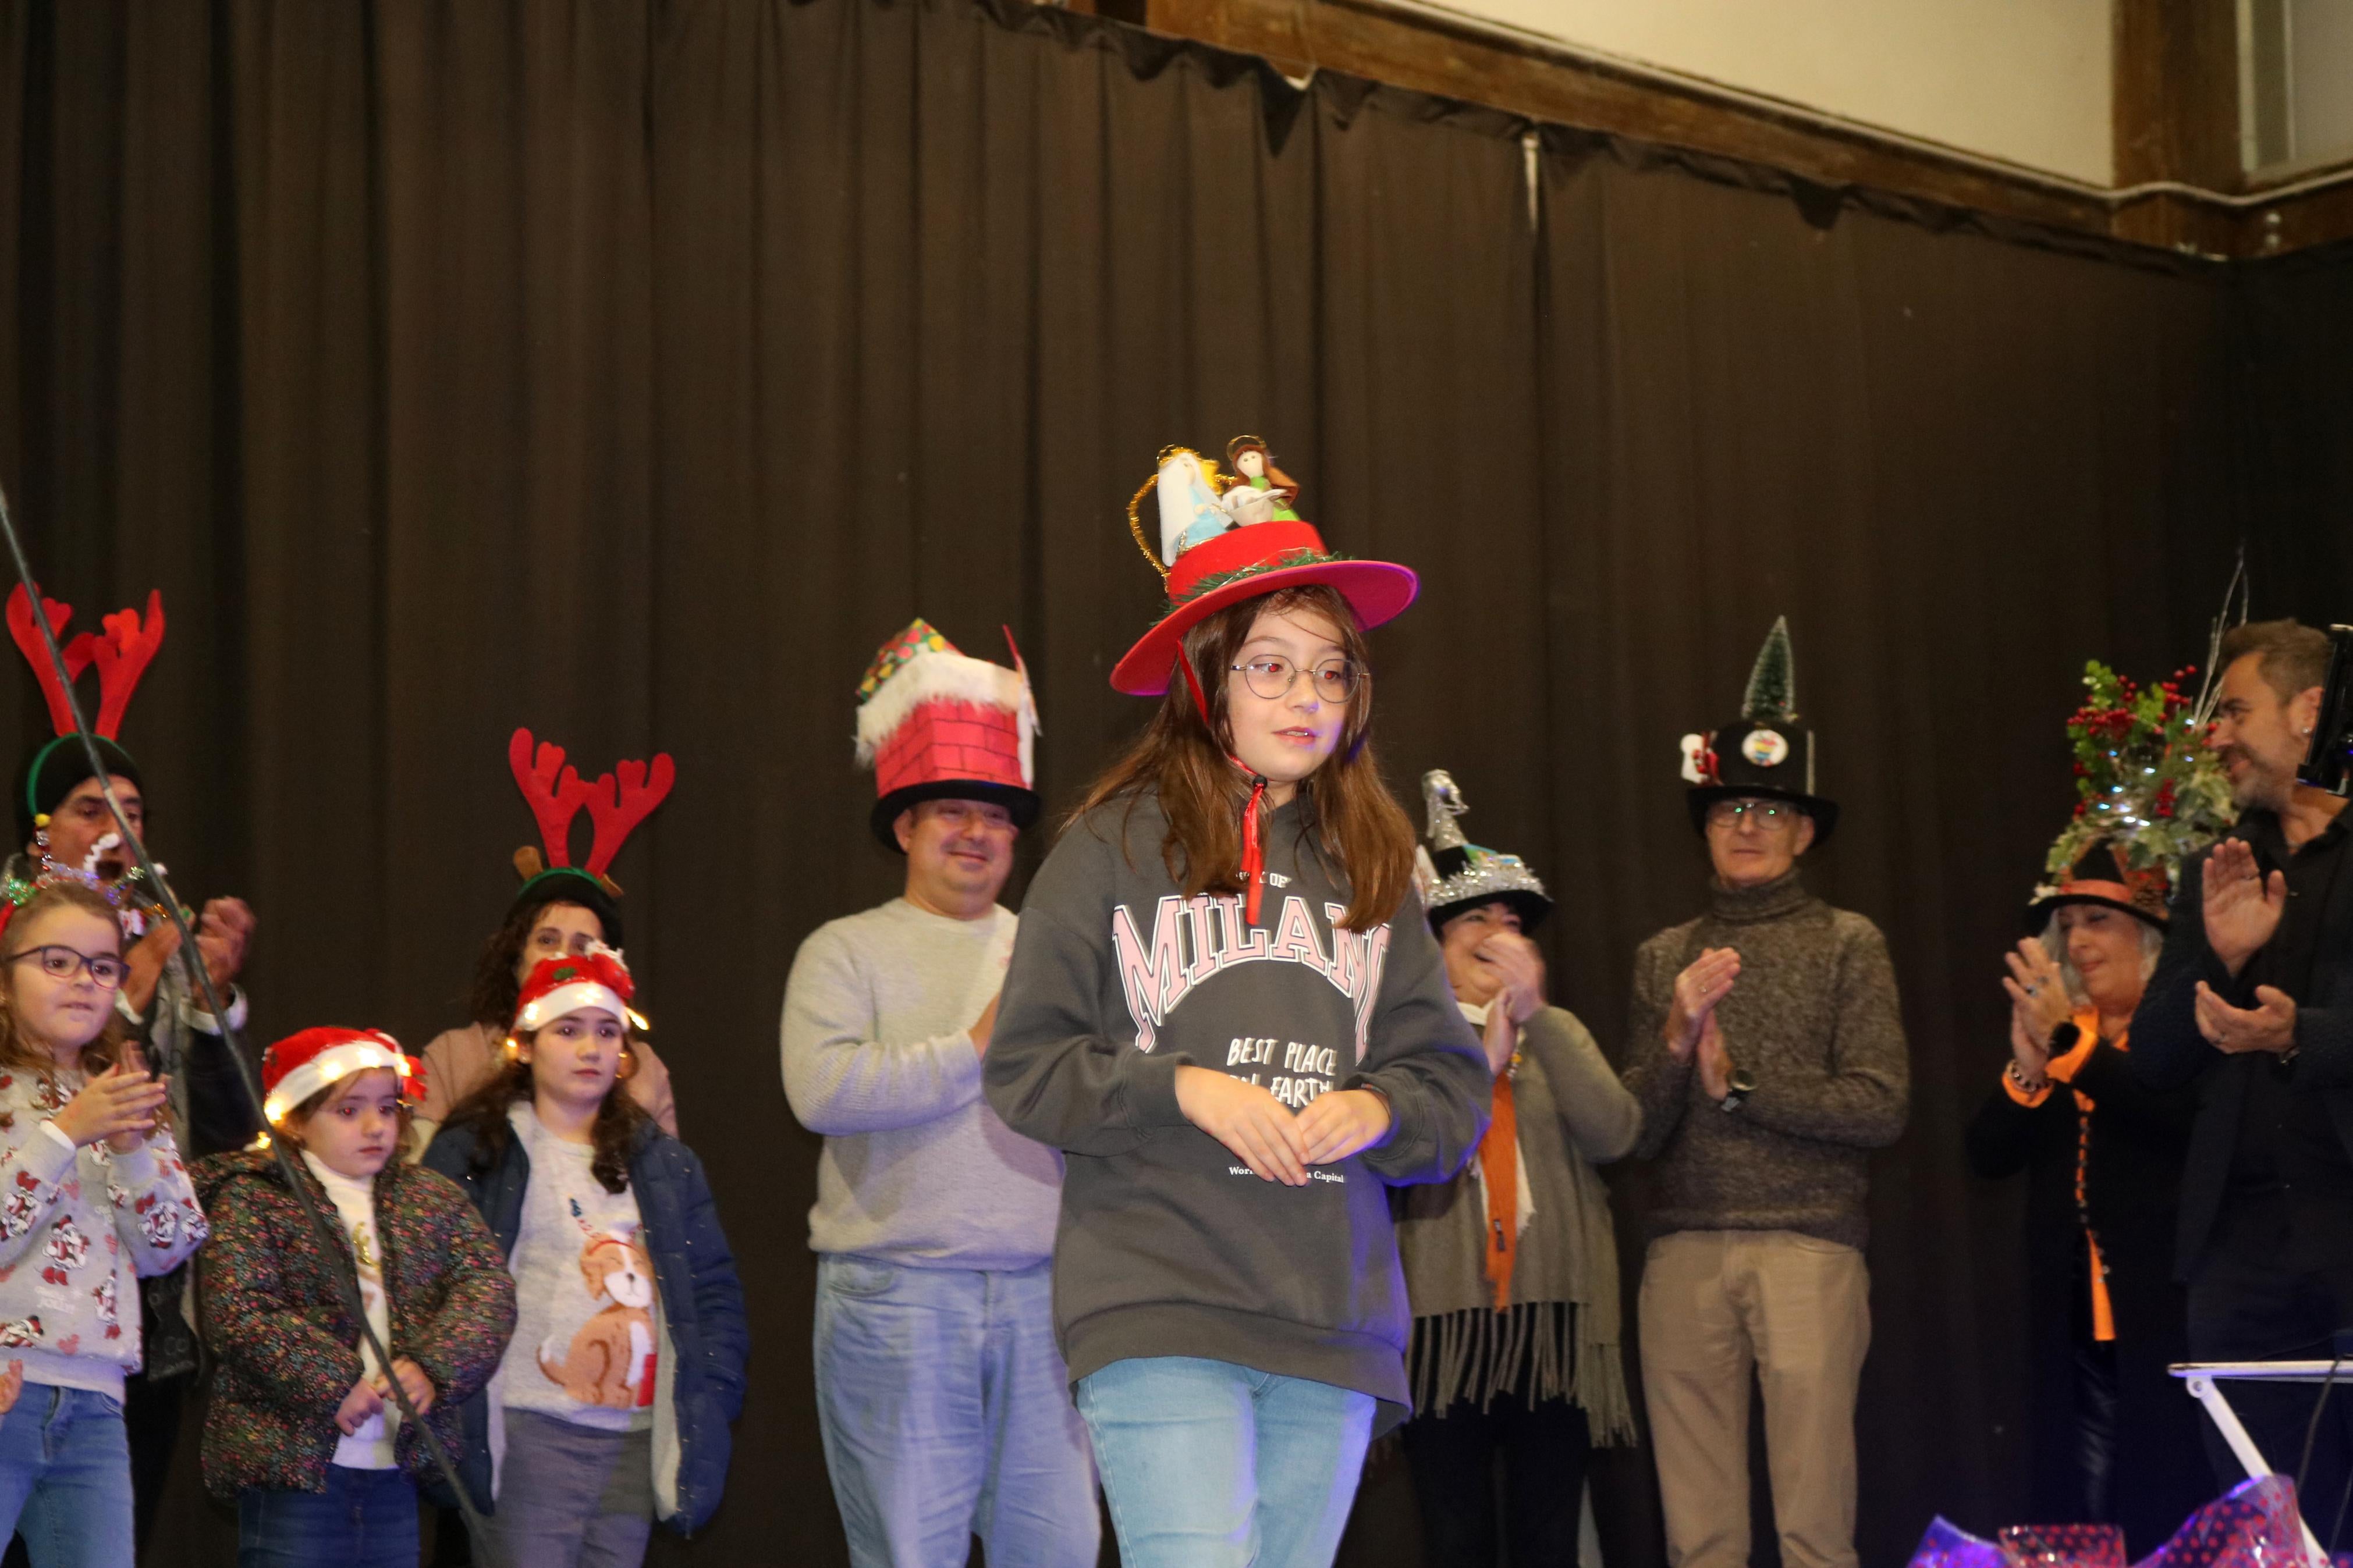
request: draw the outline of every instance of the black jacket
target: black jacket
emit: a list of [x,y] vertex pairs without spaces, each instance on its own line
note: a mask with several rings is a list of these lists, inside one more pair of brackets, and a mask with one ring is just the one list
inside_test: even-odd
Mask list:
[[[2198,1101],[2193,1089],[2154,1090],[2126,1067],[2132,1054],[2101,1042],[2089,1052],[2072,1084],[2094,1101],[2085,1159],[2085,1209],[2099,1242],[2116,1328],[2117,1445],[2113,1477],[2115,1500],[2134,1559],[2156,1550],[2213,1490],[2199,1430],[2200,1412],[2166,1369],[2186,1357],[2186,1294],[2170,1276],[2179,1176]],[[2026,1173],[2025,1242],[2029,1319],[2021,1343],[2029,1373],[2032,1518],[2055,1521],[2083,1518],[2073,1396],[2073,1358],[2078,1321],[2088,1323],[2084,1234],[2075,1198],[2080,1120],[2071,1087],[2059,1084],[2039,1107],[2022,1107],[1998,1083],[1967,1131],[1971,1168],[1989,1179]]]
[[[2175,899],[2168,943],[2132,1025],[2128,1061],[2134,1075],[2151,1089],[2174,1089],[2195,1084],[2200,1102],[2182,1178],[2175,1260],[2176,1277],[2186,1280],[2211,1236],[2229,1182],[2250,1072],[2276,1070],[2269,1055],[2232,1057],[2213,1047],[2199,1030],[2194,1013],[2195,986],[2202,979],[2233,1005],[2252,1005],[2252,984],[2232,977],[2207,943],[2202,917],[2203,874],[2211,848],[2185,864]],[[2353,1156],[2353,868],[2337,877],[2322,916],[2309,994],[2297,996],[2295,1090],[2322,1096],[2341,1145]],[[2353,1261],[2353,1212],[2336,1216],[2329,1235],[2319,1239],[2341,1260]],[[2252,813],[2231,837],[2257,837],[2252,829],[2269,821]]]

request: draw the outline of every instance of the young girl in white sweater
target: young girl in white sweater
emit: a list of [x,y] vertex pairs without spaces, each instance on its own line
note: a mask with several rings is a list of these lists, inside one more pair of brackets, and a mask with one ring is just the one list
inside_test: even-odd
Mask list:
[[163,1113],[166,1090],[123,1045],[114,998],[125,972],[115,906],[93,887],[71,879],[31,889],[21,906],[0,902],[0,1355],[23,1364],[21,1394],[0,1427],[0,1535],[21,1533],[35,1568],[115,1568],[134,1559],[132,1496],[121,1403],[124,1375],[142,1365],[137,1279],[169,1272],[206,1238],[206,1224]]

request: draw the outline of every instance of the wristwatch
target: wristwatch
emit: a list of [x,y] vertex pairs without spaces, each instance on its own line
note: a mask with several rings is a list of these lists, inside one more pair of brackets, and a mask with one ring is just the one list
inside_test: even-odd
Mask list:
[[1719,1102],[1720,1109],[1727,1113],[1738,1110],[1757,1087],[1757,1079],[1746,1069],[1736,1067],[1729,1073],[1727,1092]]

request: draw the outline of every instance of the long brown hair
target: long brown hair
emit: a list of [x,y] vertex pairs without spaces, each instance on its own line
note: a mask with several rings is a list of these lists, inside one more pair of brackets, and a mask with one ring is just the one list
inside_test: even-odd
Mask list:
[[1381,778],[1370,736],[1372,689],[1366,635],[1344,597],[1330,586],[1308,584],[1236,603],[1212,614],[1187,633],[1183,645],[1209,704],[1211,724],[1206,724],[1179,671],[1145,731],[1092,785],[1071,820],[1113,801],[1134,802],[1155,792],[1168,827],[1162,847],[1164,865],[1187,895],[1240,892],[1241,819],[1250,789],[1249,778],[1229,760],[1232,734],[1227,707],[1228,670],[1261,614],[1304,610],[1323,615],[1336,627],[1342,650],[1359,674],[1340,739],[1332,755],[1299,786],[1309,804],[1314,848],[1351,891],[1344,926],[1360,931],[1375,928],[1394,915],[1411,879],[1414,837],[1409,820]]
[[556,894],[532,902],[516,904],[480,953],[467,1002],[472,1020],[499,1035],[508,1028],[515,1017],[520,999],[521,982],[517,973],[524,948],[547,909],[561,902],[581,908],[597,918],[599,939],[617,944],[600,911],[576,899]]
[[[34,921],[58,908],[79,909],[105,921],[117,934],[117,952],[121,952],[119,911],[104,896],[90,887],[66,881],[40,889],[10,918],[1,949],[10,955],[26,950],[25,936]],[[0,1068],[47,1075],[57,1070],[54,1056],[25,1037],[13,1005],[16,964],[4,963],[5,978],[0,978]],[[105,1071],[119,1059],[126,1035],[126,1026],[109,993],[107,1022],[99,1034],[83,1047],[80,1059],[83,1074],[93,1077]]]
[[[478,1173],[488,1171],[501,1159],[513,1134],[508,1113],[513,1104],[532,1100],[534,1090],[532,1065],[518,1054],[502,1053],[498,1069],[451,1111],[444,1126],[470,1128],[477,1142],[471,1163]],[[607,1091],[591,1129],[592,1174],[609,1194],[627,1190],[628,1163],[640,1127],[651,1120],[618,1077]],[[624,1023],[624,1063],[635,1057],[635,1032]],[[512,1037],[519,1046],[532,1044],[538,1031]]]

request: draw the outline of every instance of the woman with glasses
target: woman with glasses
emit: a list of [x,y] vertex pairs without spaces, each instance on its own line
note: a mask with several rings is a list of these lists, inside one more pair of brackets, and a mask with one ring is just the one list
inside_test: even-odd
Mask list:
[[1161,520],[1171,611],[1114,669],[1114,689],[1161,700],[1143,734],[1094,784],[1031,885],[983,1074],[988,1100],[1013,1130],[1080,1156],[1066,1170],[1054,1283],[1057,1329],[1128,1565],[1327,1564],[1337,1548],[1368,1440],[1406,1415],[1409,1308],[1402,1290],[1387,1187],[1449,1178],[1476,1142],[1488,1109],[1487,1071],[1412,893],[1413,828],[1381,781],[1369,741],[1373,687],[1365,633],[1410,603],[1416,579],[1399,565],[1334,559],[1310,524],[1271,521],[1184,546],[1187,515]]
[[121,1564],[134,1560],[132,1488],[122,1405],[125,1375],[142,1364],[138,1279],[172,1271],[206,1237],[206,1225],[163,1112],[167,1091],[127,1047],[114,999],[126,973],[116,905],[90,884],[70,879],[31,889],[15,883],[0,914],[0,1393],[14,1402],[0,1427],[0,1536],[21,1534],[34,1568]]

